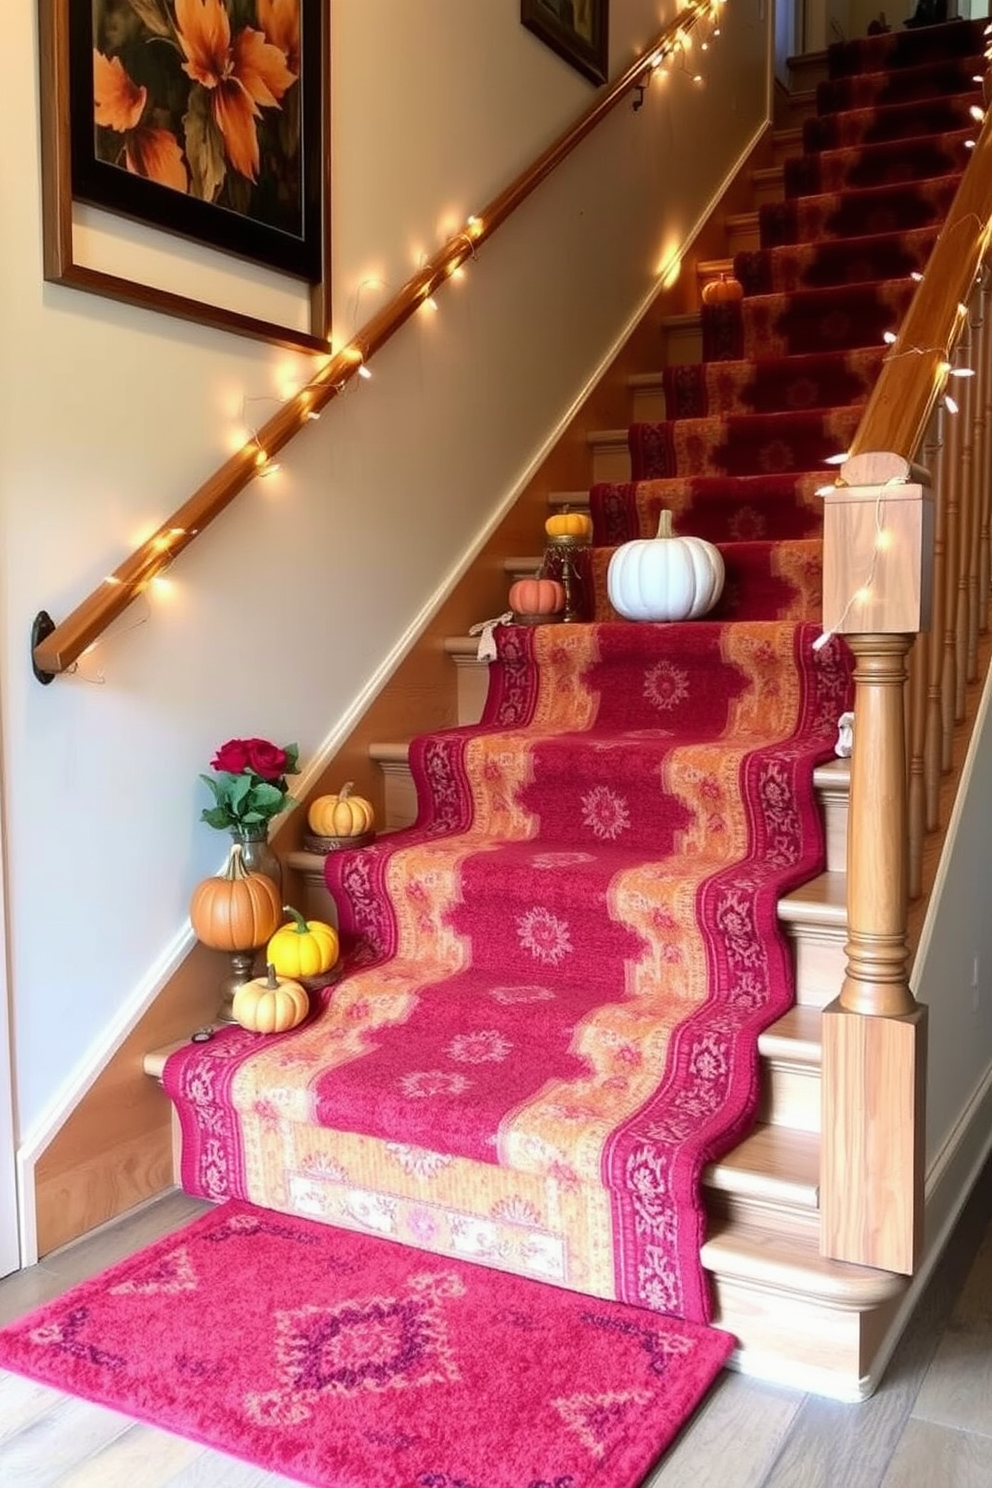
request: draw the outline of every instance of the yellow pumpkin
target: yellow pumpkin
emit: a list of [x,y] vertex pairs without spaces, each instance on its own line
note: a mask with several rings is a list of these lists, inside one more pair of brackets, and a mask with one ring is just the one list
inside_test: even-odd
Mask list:
[[588,539],[592,533],[592,520],[589,514],[582,512],[563,511],[547,518],[545,522],[545,533],[551,537],[567,536]]
[[284,1032],[300,1024],[309,1012],[309,1000],[305,990],[297,981],[276,977],[274,965],[269,962],[266,977],[259,977],[239,986],[234,994],[232,1012],[234,1020],[249,1032],[268,1034]]
[[710,280],[704,286],[701,293],[703,304],[710,305],[740,301],[743,297],[743,286],[734,276],[721,273],[719,279]]
[[374,828],[374,810],[370,802],[361,796],[352,794],[353,784],[349,782],[343,786],[338,794],[317,797],[311,804],[308,811],[308,824],[314,835],[329,837],[349,837],[363,835]]
[[266,875],[247,872],[242,861],[240,844],[234,844],[224,875],[201,880],[193,892],[189,912],[192,925],[198,939],[211,948],[228,952],[246,951],[265,944],[279,926],[282,915],[281,895],[275,883]]
[[266,958],[278,975],[291,978],[318,976],[331,969],[337,961],[339,953],[339,938],[336,930],[329,924],[314,920],[307,921],[294,907],[286,905],[283,911],[292,917],[290,922],[282,926],[269,940],[266,949]]

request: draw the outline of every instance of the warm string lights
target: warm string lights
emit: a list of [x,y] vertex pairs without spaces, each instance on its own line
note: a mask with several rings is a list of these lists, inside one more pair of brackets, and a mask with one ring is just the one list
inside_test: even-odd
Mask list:
[[636,95],[631,108],[636,112],[642,107],[647,88],[653,77],[665,82],[671,72],[678,70],[689,78],[694,85],[703,87],[705,80],[701,70],[690,70],[688,59],[694,45],[692,29],[697,24],[710,23],[709,35],[699,43],[700,52],[709,52],[712,41],[720,36],[719,13],[725,0],[712,0],[709,4],[699,6],[688,16],[672,38],[654,50],[645,61],[645,70],[632,86]]
[[[812,643],[814,650],[821,650],[842,628],[845,620],[854,606],[867,604],[871,597],[880,555],[890,548],[892,543],[892,533],[886,528],[884,518],[885,490],[891,487],[905,485],[905,480],[899,476],[890,480],[880,489],[876,499],[874,519],[875,532],[868,572],[860,586],[850,595],[841,614],[833,627],[822,632]],[[838,458],[846,459],[846,455]]]

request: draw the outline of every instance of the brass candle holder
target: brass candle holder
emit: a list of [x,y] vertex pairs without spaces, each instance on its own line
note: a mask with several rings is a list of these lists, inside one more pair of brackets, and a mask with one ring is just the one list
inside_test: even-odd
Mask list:
[[574,623],[590,619],[591,590],[588,562],[589,539],[586,535],[562,534],[548,536],[540,576],[559,581],[564,592],[565,600],[564,610],[558,618],[563,623]]

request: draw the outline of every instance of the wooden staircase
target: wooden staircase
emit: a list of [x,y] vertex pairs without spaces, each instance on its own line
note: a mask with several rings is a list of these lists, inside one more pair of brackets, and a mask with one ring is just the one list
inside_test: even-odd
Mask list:
[[[702,1257],[713,1278],[719,1322],[741,1340],[734,1362],[745,1372],[849,1400],[871,1393],[887,1354],[890,1331],[908,1287],[906,1277],[823,1259],[819,1253],[820,1010],[837,995],[845,970],[846,912],[845,881],[848,765],[837,759],[816,771],[816,784],[826,831],[827,868],[820,877],[781,900],[778,917],[796,952],[797,1004],[759,1039],[761,1094],[758,1123],[741,1145],[705,1170],[709,1226]],[[725,217],[726,257],[698,264],[700,283],[727,269],[734,252],[758,246],[758,205],[783,197],[783,160],[800,149],[800,119],[810,110],[820,56],[802,73],[803,87],[774,137],[773,164],[751,173],[754,210]],[[417,809],[405,738],[372,744],[370,753],[383,777],[384,832],[411,824]],[[487,685],[486,665],[477,658],[477,640],[453,635],[443,645],[455,673],[458,724],[478,721]],[[600,430],[588,438],[589,482],[630,478],[626,428]],[[336,913],[325,888],[322,856],[295,850],[284,859],[304,887],[303,912],[326,920]],[[664,326],[664,359],[669,363],[696,361],[702,356],[699,312],[669,317]],[[628,378],[631,422],[665,417],[661,371],[648,371]],[[542,561],[537,553],[506,560],[507,586],[518,573],[533,573]],[[548,492],[549,509],[588,504],[588,492]],[[167,1049],[145,1058],[147,1073],[159,1076]]]

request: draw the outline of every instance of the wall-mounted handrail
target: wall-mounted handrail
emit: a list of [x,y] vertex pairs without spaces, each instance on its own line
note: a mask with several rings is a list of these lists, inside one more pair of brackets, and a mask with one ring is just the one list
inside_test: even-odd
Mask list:
[[509,217],[633,89],[644,86],[653,71],[684,48],[690,32],[705,19],[716,20],[725,0],[693,0],[660,33],[651,46],[553,143],[425,263],[343,348],[330,355],[313,377],[130,556],[61,622],[54,626],[42,612],[46,624],[41,629],[36,619],[32,655],[36,675],[44,682],[67,670],[168,564],[194,540],[289,441],[344,388],[444,281]]

